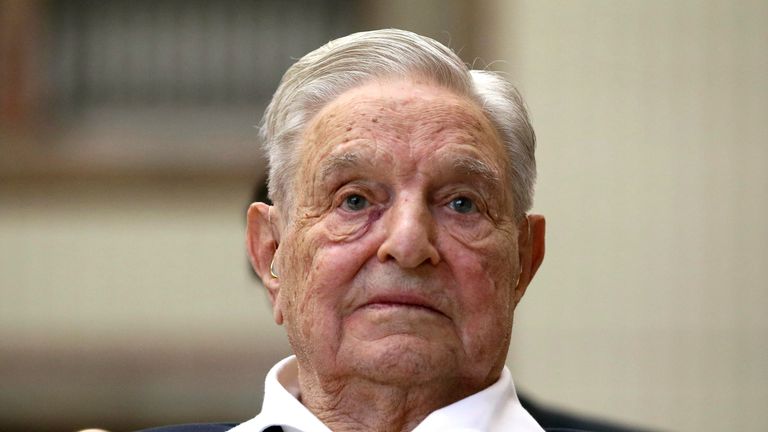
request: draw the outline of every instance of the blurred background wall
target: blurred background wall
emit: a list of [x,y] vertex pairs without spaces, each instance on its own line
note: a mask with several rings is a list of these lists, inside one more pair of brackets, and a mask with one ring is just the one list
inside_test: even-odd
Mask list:
[[272,363],[290,352],[281,329],[273,325],[265,294],[249,273],[243,247],[244,212],[253,188],[264,176],[255,126],[284,69],[297,58],[330,39],[358,30],[393,26],[414,30],[451,45],[466,62],[507,72],[526,97],[539,140],[539,178],[535,210],[548,216],[548,256],[518,312],[510,361],[518,385],[540,401],[633,424],[680,431],[760,430],[768,421],[768,264],[768,169],[768,3],[761,1],[599,1],[545,2],[529,0],[313,1],[3,1],[0,8],[0,430],[73,430],[88,427],[122,430],[176,422],[244,420],[259,412],[263,376]]

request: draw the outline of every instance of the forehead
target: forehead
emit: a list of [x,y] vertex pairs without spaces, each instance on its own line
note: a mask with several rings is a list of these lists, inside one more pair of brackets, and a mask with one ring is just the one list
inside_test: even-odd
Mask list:
[[372,162],[374,158],[389,158],[401,162],[405,159],[416,161],[442,156],[461,154],[463,159],[477,159],[491,161],[500,168],[506,165],[507,156],[495,129],[476,103],[464,97],[432,84],[411,80],[394,81],[376,81],[352,89],[342,94],[327,105],[315,116],[306,129],[302,149],[305,169],[320,168],[321,162],[329,157],[336,160],[358,158],[361,154]]

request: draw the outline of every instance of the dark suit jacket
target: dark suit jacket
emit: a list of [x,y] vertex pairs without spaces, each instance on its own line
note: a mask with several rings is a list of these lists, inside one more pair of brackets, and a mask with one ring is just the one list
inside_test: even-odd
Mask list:
[[575,414],[559,409],[555,409],[535,402],[520,392],[518,392],[518,397],[522,405],[541,426],[548,432],[583,431],[594,432],[651,432],[646,429],[633,428],[600,419],[597,419]]

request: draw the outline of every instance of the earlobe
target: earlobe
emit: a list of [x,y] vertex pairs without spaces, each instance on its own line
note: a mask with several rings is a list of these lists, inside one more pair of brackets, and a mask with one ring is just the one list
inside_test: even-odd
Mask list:
[[283,318],[279,307],[280,281],[271,275],[271,267],[277,251],[279,242],[279,232],[275,218],[271,214],[273,207],[263,203],[252,203],[248,210],[247,217],[246,244],[251,264],[254,270],[261,279],[263,284],[267,290],[273,308],[274,318],[277,324],[282,324]]

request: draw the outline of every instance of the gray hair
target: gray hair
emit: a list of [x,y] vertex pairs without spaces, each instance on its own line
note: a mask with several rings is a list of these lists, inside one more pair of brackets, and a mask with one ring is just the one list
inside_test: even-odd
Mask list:
[[383,29],[352,34],[332,41],[304,56],[287,70],[264,115],[260,131],[269,166],[269,196],[273,202],[292,206],[291,190],[300,159],[300,140],[306,126],[324,106],[346,91],[376,79],[396,77],[416,77],[428,80],[476,102],[497,130],[507,150],[510,163],[510,174],[516,217],[530,210],[536,173],[535,154],[535,135],[521,96],[512,84],[498,74],[490,71],[470,70],[453,51],[436,41],[411,32],[394,29]]

